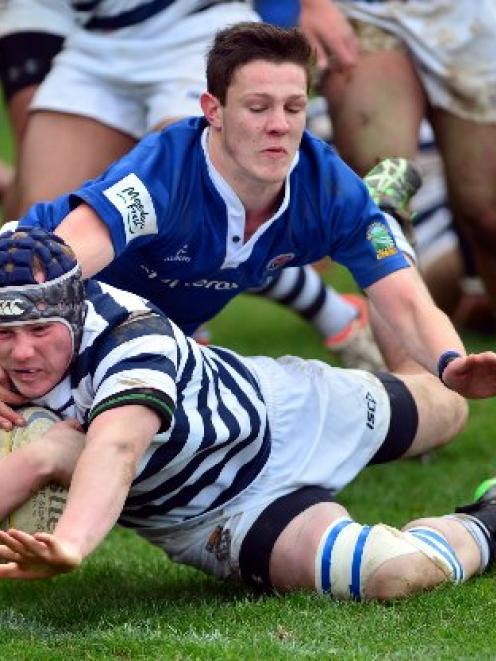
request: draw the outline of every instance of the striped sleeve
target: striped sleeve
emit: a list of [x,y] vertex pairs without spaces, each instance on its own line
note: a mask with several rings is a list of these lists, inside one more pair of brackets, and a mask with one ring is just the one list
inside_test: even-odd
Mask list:
[[102,335],[99,339],[96,354],[97,363],[93,376],[94,398],[89,417],[89,422],[93,421],[99,414],[110,409],[128,405],[143,405],[156,411],[162,421],[160,431],[165,431],[170,427],[176,404],[177,347],[169,322],[152,311],[133,313],[123,322]]

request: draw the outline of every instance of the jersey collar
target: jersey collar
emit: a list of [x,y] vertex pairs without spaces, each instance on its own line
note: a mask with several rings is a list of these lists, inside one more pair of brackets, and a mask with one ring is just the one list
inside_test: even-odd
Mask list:
[[296,166],[299,160],[299,151],[297,151],[294,158],[285,181],[283,199],[278,209],[250,238],[245,244],[243,240],[245,227],[245,209],[237,194],[217,170],[211,161],[208,150],[208,125],[202,132],[201,143],[207,166],[209,176],[215,188],[225,204],[227,215],[226,249],[224,262],[221,268],[234,268],[248,260],[257,241],[267,230],[288,208],[290,199],[290,174]]

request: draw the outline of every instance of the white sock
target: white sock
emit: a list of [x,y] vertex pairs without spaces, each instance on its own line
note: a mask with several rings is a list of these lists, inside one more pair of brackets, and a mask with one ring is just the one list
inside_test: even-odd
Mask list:
[[325,283],[317,272],[310,266],[302,267],[289,267],[282,270],[268,285],[254,293],[267,297],[289,307],[308,320],[323,337],[330,337],[342,331],[358,314],[357,308],[333,288]]

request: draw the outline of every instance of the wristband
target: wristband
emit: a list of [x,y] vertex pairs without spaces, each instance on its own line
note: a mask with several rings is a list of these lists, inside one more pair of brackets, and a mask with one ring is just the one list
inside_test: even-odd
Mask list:
[[443,379],[443,375],[446,368],[450,362],[451,362],[462,355],[456,350],[447,350],[441,354],[438,360],[437,367],[438,376],[440,380],[444,383]]

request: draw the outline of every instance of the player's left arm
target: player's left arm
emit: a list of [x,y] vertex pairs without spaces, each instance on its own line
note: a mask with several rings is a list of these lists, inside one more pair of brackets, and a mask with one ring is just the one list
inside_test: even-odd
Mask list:
[[117,521],[122,510],[139,462],[161,425],[161,418],[155,410],[145,406],[133,404],[110,409],[99,414],[91,423],[87,433],[85,445],[74,470],[66,506],[52,535],[45,533],[37,533],[31,536],[19,531],[0,532],[1,552],[8,563],[0,567],[0,577],[33,579],[48,577],[75,569],[96,548]]
[[490,352],[467,357],[463,343],[448,317],[436,306],[418,272],[414,267],[397,270],[369,286],[367,292],[372,302],[383,318],[393,330],[407,352],[430,372],[437,375],[439,358],[446,351],[455,351],[461,355],[448,364],[443,374],[443,380],[447,386],[468,398],[488,397],[496,394],[496,353]]

